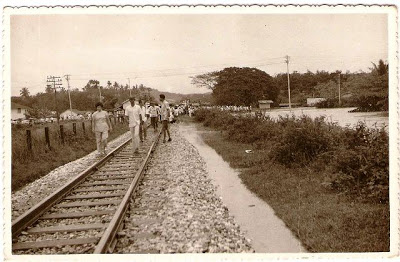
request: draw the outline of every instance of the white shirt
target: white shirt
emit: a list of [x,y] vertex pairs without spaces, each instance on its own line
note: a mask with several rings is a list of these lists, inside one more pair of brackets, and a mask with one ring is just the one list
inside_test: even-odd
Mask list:
[[140,124],[140,115],[142,111],[139,105],[133,105],[135,106],[128,105],[125,110],[125,115],[128,116],[129,120],[129,127],[134,127]]
[[165,99],[161,104],[161,120],[168,120],[169,116],[169,104]]
[[141,108],[141,113],[143,122],[146,122],[147,118],[146,117],[146,108],[147,107],[143,106]]
[[92,114],[92,118],[94,125],[94,130],[97,132],[105,132],[109,130],[108,124],[107,121],[108,115],[106,111],[97,111]]

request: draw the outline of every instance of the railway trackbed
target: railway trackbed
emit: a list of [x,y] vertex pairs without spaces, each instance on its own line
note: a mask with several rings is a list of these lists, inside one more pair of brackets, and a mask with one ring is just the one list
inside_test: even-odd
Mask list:
[[33,249],[36,253],[54,254],[67,253],[112,253],[116,243],[116,234],[123,225],[124,216],[128,208],[130,200],[139,183],[159,139],[160,133],[153,134],[153,139],[149,139],[140,145],[139,154],[131,155],[130,138],[80,174],[17,218],[12,222],[12,250],[14,254],[31,254]]

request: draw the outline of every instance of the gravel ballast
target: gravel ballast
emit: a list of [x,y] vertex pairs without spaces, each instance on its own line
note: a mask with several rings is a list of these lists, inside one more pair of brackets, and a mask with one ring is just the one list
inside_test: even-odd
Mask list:
[[[133,197],[125,220],[124,227],[118,234],[118,241],[113,253],[254,253],[250,240],[246,238],[218,196],[215,188],[207,173],[205,163],[195,148],[180,134],[176,125],[171,125],[172,142],[163,143],[161,139],[150,161],[142,181]],[[95,151],[88,155],[58,168],[41,178],[12,194],[13,219],[27,210],[99,159]],[[97,218],[86,217],[80,222],[75,219],[66,220],[64,224],[76,224],[100,222]],[[115,148],[129,137],[128,132],[108,144],[108,150]],[[96,230],[92,232],[77,232],[76,237],[99,236]],[[53,236],[43,234],[43,239],[62,239],[65,235]],[[71,247],[64,247],[58,250],[62,253],[75,253]],[[55,225],[56,220],[38,222],[43,226]],[[92,245],[85,245],[77,253],[91,251]],[[43,249],[41,253],[54,253],[55,249]],[[94,208],[98,210],[116,208],[108,206]],[[71,208],[64,211],[77,211],[82,208]],[[102,219],[109,221],[112,216],[106,215]],[[65,209],[56,207],[56,212]],[[26,253],[21,250],[20,254]]]
[[200,156],[196,148],[180,135],[177,126],[171,125],[172,142],[160,143],[155,151],[142,181],[130,206],[130,210],[125,220],[125,227],[119,234],[117,246],[114,252],[119,253],[193,253],[254,252],[250,243],[233,219],[229,214],[228,210],[217,195],[215,187],[208,176],[204,160]]

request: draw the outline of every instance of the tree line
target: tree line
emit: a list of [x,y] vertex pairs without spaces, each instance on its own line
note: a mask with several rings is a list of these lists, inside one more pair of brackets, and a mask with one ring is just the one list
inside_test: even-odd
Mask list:
[[[346,106],[357,106],[363,111],[386,111],[388,107],[388,72],[389,66],[382,59],[376,64],[373,62],[369,72],[359,72],[351,73],[348,71],[344,73],[338,70],[333,72],[323,71],[300,73],[296,71],[290,74],[290,79],[291,101],[305,105],[307,98],[314,97],[322,97],[329,101],[333,101],[329,107]],[[229,67],[222,70],[199,75],[192,77],[192,84],[201,87],[205,87],[211,90],[214,99],[214,103],[218,105],[233,105],[258,106],[258,100],[273,100],[276,107],[279,103],[288,103],[288,88],[287,73],[282,73],[272,76],[265,72],[256,68],[249,68]],[[339,83],[340,81],[341,97],[344,103],[341,105],[338,104],[339,92]]]
[[[76,88],[70,90],[70,95],[72,103],[72,108],[82,111],[95,111],[94,106],[96,102],[100,101],[100,92],[101,94],[101,101],[103,102],[105,109],[112,109],[127,99],[130,95],[142,98],[147,101],[155,101],[150,92],[152,89],[141,84],[136,88],[131,88],[127,85],[120,84],[117,82],[111,83],[111,81],[107,82],[106,86],[101,86],[98,80],[92,79],[80,90]],[[62,112],[70,108],[68,92],[64,87],[57,88],[56,96],[53,86],[47,85],[44,92],[40,92],[35,95],[31,95],[28,88],[21,88],[19,97],[12,97],[12,101],[30,107],[29,113],[31,117],[43,117],[51,115],[52,111]]]

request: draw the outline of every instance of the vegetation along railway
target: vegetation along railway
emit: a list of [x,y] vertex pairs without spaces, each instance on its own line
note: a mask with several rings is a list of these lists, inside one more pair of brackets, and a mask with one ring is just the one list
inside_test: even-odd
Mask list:
[[12,249],[14,254],[30,254],[34,249],[34,253],[111,253],[116,243],[117,231],[123,227],[123,220],[129,206],[129,202],[143,175],[147,164],[158,143],[160,132],[153,133],[153,139],[149,139],[142,143],[139,149],[139,154],[133,155],[129,146],[131,139],[126,140],[119,146],[46,198],[41,201],[12,222],[12,234],[13,240]]

